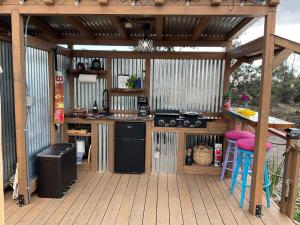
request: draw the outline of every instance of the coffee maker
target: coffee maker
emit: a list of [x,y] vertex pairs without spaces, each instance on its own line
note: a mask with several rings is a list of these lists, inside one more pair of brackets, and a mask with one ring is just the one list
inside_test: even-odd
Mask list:
[[138,104],[138,116],[141,117],[145,117],[149,114],[150,110],[148,102],[148,98],[144,96],[138,96],[137,102]]

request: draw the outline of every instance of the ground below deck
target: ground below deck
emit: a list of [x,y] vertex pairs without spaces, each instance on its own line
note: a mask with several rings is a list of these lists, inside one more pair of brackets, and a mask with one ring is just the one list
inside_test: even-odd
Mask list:
[[239,208],[238,203],[240,192],[238,188],[234,195],[229,195],[229,188],[230,180],[220,181],[219,177],[198,175],[151,174],[135,175],[124,175],[107,173],[85,172],[81,171],[77,182],[63,198],[59,199],[54,199],[38,198],[36,194],[33,195],[32,204],[20,208],[16,206],[15,202],[9,198],[9,193],[6,193],[5,208],[5,224],[34,224],[38,225],[45,224],[63,224],[67,225],[72,224],[102,224],[106,225],[117,224],[123,225],[160,224],[166,225],[184,224],[188,225],[193,224],[205,225],[214,224],[226,224],[230,225],[239,224],[268,224],[272,225],[281,224],[293,224],[288,218],[279,213],[277,206],[273,203],[270,209],[263,207],[263,212],[264,216],[260,219],[253,216],[248,213],[248,199],[246,199],[243,210]]

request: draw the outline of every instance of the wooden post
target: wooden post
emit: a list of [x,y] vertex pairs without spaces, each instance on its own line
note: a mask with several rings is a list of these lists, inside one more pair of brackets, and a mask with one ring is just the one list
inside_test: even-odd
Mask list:
[[285,214],[292,219],[294,219],[295,209],[295,205],[297,196],[298,188],[298,180],[300,164],[300,147],[295,145],[297,144],[299,140],[295,139],[287,139],[287,149],[289,150],[287,154],[285,159],[283,179],[282,185],[282,189],[280,207],[280,212],[284,214]]
[[152,170],[152,121],[147,121],[146,124],[146,143],[145,160],[145,173],[150,173]]
[[227,93],[229,91],[230,85],[230,78],[231,72],[230,74],[231,68],[231,56],[232,42],[227,42],[226,48],[225,63],[224,76],[223,91],[223,95]]
[[145,64],[145,75],[144,90],[145,96],[150,97],[150,84],[151,68],[151,60],[148,58],[144,60],[146,61]]
[[90,156],[91,164],[91,171],[98,171],[98,151],[99,153],[98,145],[99,147],[98,140],[99,140],[98,135],[98,124],[93,123],[92,125],[91,123],[91,134],[92,132],[91,141],[91,158]]
[[16,132],[16,149],[17,153],[18,173],[18,180],[19,194],[24,195],[25,204],[29,203],[29,198],[30,192],[26,189],[30,186],[27,181],[27,163],[26,150],[25,137],[26,103],[26,89],[25,80],[26,82],[24,63],[25,65],[24,54],[24,25],[23,16],[19,14],[18,10],[12,10],[11,18],[12,26],[12,42],[13,64],[14,88],[14,100],[15,112],[17,112],[15,116]]
[[[0,191],[1,189],[0,198],[0,224],[4,224],[4,195],[3,178],[3,160],[2,153],[3,155],[2,142],[2,118],[1,101],[1,93],[0,96]],[[1,72],[0,71],[0,76],[2,76]]]
[[108,124],[108,171],[114,173],[114,122],[112,122]]
[[177,173],[179,174],[183,174],[183,172],[185,161],[186,142],[185,137],[186,137],[185,134],[186,133],[180,132],[178,134],[178,144],[177,161]]
[[55,58],[53,51],[49,51],[48,54],[48,61],[49,79],[49,85],[50,107],[49,106],[50,114],[50,139],[51,145],[55,144],[56,142],[56,129],[54,123],[54,56]]
[[264,166],[266,155],[266,146],[268,130],[268,120],[270,108],[271,91],[272,79],[272,68],[274,49],[274,36],[272,35],[275,31],[276,12],[269,12],[267,16],[265,16],[265,22],[264,33],[263,46],[262,69],[262,78],[260,90],[260,107],[259,112],[258,125],[256,129],[256,135],[254,156],[253,173],[251,184],[250,201],[249,206],[249,210],[251,214],[256,214],[256,207],[262,204],[262,198],[264,171]]

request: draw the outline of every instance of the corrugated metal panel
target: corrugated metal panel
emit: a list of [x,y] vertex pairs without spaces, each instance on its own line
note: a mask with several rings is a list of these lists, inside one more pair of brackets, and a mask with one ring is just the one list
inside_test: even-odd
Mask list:
[[196,145],[205,144],[210,145],[208,146],[214,147],[215,142],[216,143],[220,143],[223,144],[223,136],[209,135],[187,135],[186,138],[186,147],[192,147]]
[[[92,104],[96,100],[99,108],[102,104],[102,93],[105,88],[106,90],[107,84],[107,80],[103,78],[97,78],[97,82],[96,83],[92,83],[78,82],[78,78],[74,78],[74,100],[75,108],[87,108],[87,107],[91,108]],[[81,62],[85,64],[88,69],[91,65],[93,58],[74,57],[73,59],[76,63]],[[100,60],[103,64],[104,66],[104,70],[106,70],[107,60],[106,58],[100,58]]]
[[65,109],[68,109],[70,105],[69,92],[69,86],[67,70],[69,69],[70,65],[70,58],[62,55],[58,55],[57,57],[57,61],[58,71],[62,72],[63,77],[64,81],[63,86],[64,84],[64,103]]
[[137,96],[112,96],[111,99],[111,109],[114,110],[127,110],[131,111],[134,110],[136,111],[138,109],[137,104]]
[[117,36],[119,35],[117,31],[114,27],[112,23],[108,18],[100,16],[80,16],[81,19],[84,25],[86,26],[96,34],[100,36]]
[[0,65],[3,70],[3,74],[0,74],[0,82],[1,104],[2,128],[2,136],[3,144],[2,142],[3,152],[2,151],[3,159],[3,174],[4,184],[7,184],[9,182],[9,178],[14,174],[16,166],[16,144],[15,125],[14,102],[13,84],[12,61],[12,48],[11,43],[0,41]]
[[100,124],[98,127],[98,135],[99,133],[98,140],[99,145],[98,147],[99,151],[98,160],[99,166],[98,170],[103,172],[107,171],[108,165],[108,125],[104,124]]
[[[176,173],[177,169],[177,157],[178,145],[177,143],[178,137],[177,133],[161,132],[153,132],[152,135],[152,172],[175,173]],[[159,157],[154,157],[155,153],[155,152],[159,152]]]
[[54,28],[62,32],[63,32],[64,35],[69,34],[79,34],[79,33],[72,25],[65,22],[62,17],[50,16],[43,16],[39,18]]
[[211,17],[211,19],[206,29],[203,33],[204,36],[225,36],[237,25],[245,18],[243,17]]
[[192,17],[176,16],[167,16],[169,17],[165,17],[164,24],[164,31],[165,35],[189,35],[191,34],[193,30],[195,25],[200,21],[200,18],[196,17]]
[[219,112],[222,104],[223,90],[224,60],[196,60],[162,59],[151,60],[151,83],[150,106],[152,110],[161,109],[178,109],[182,111],[192,111],[215,112]]
[[50,121],[49,98],[49,82],[48,59],[48,52],[32,48],[27,48],[26,67],[26,77],[27,95],[32,97],[33,102],[31,106],[27,108],[27,114],[26,127],[27,131],[26,140],[26,148],[28,153],[30,177],[36,176],[36,154],[44,149],[49,146],[50,142]]

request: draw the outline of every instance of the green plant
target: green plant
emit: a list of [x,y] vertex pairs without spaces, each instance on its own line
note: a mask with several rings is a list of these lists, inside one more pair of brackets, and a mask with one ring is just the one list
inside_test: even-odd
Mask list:
[[271,157],[268,159],[267,164],[268,162],[268,167],[270,183],[270,194],[272,197],[274,193],[280,182],[281,177],[284,166],[284,159],[283,157],[279,157],[273,152]]
[[233,92],[229,91],[228,92],[224,94],[224,100],[226,100],[231,99],[232,95],[232,93]]
[[295,218],[294,219],[298,222],[300,222],[300,190],[298,190],[296,204]]
[[127,84],[128,88],[134,88],[135,86],[135,82],[137,79],[137,75],[136,74],[132,74],[127,81]]

